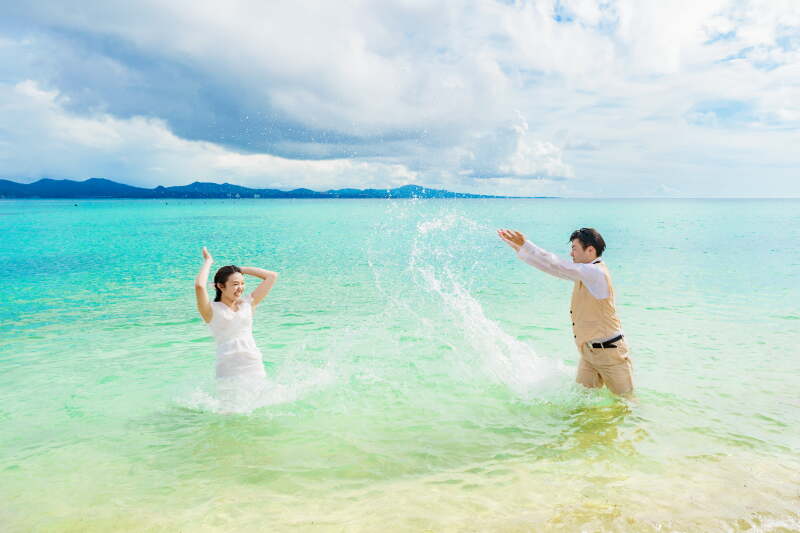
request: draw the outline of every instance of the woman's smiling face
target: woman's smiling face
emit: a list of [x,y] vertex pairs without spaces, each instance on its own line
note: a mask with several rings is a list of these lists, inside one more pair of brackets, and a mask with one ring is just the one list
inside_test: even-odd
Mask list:
[[244,292],[245,282],[243,275],[238,272],[233,272],[227,279],[224,285],[218,284],[218,286],[222,292],[222,299],[235,300],[240,298]]

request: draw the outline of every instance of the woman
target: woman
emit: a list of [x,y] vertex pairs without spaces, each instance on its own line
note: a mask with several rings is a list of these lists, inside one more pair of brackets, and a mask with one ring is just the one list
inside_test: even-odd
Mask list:
[[[263,378],[265,374],[260,350],[256,346],[252,333],[253,313],[256,307],[267,295],[278,277],[277,273],[254,267],[239,267],[232,265],[222,267],[215,273],[214,282],[216,293],[214,301],[209,303],[206,285],[213,260],[205,246],[202,250],[204,261],[195,281],[195,287],[198,311],[211,330],[217,344],[216,378]],[[250,295],[245,296],[245,274],[260,277],[262,281]]]

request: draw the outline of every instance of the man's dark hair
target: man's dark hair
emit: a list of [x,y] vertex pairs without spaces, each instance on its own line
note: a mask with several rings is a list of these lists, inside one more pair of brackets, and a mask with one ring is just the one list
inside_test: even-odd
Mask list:
[[605,249],[606,245],[603,238],[597,230],[593,228],[580,228],[572,233],[569,240],[571,242],[576,239],[579,241],[584,249],[588,246],[593,246],[595,249],[598,257],[600,257]]

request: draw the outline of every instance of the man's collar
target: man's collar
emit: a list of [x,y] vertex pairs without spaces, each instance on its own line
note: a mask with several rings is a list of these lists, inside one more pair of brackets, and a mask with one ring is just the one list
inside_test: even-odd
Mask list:
[[599,258],[595,259],[595,260],[590,263],[592,264],[596,264],[602,262],[601,258]]

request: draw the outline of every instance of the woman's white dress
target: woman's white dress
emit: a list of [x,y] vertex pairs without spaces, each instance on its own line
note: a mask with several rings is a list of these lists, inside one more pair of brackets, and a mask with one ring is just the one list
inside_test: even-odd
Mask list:
[[253,314],[252,295],[247,295],[239,300],[238,310],[234,311],[222,302],[212,302],[213,317],[208,325],[215,339],[217,347],[216,378],[243,377],[262,378],[266,375],[263,364],[263,357],[255,342],[252,333]]

